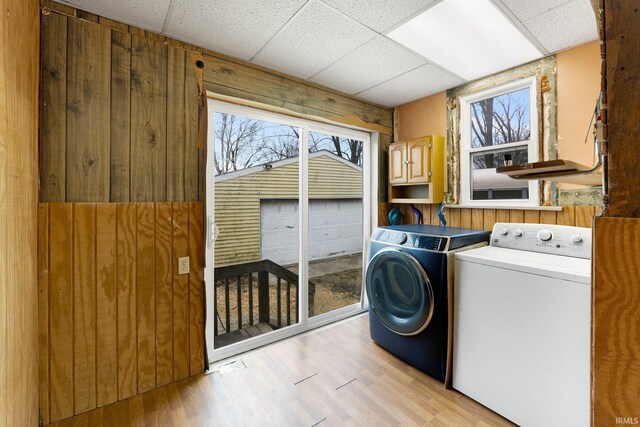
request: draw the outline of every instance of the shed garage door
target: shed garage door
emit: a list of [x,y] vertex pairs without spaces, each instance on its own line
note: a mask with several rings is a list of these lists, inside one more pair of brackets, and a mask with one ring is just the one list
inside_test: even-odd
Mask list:
[[[324,199],[309,201],[309,226],[310,236],[309,261],[362,252],[363,235],[362,212],[362,199]],[[261,200],[261,253],[262,259],[269,259],[281,265],[293,264],[298,262],[298,243],[299,223],[298,202],[293,200]]]

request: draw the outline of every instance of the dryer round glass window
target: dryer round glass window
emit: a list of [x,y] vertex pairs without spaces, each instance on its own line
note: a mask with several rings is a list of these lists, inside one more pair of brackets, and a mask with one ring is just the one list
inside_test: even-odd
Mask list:
[[371,309],[383,324],[392,331],[401,335],[414,335],[423,331],[430,322],[434,308],[434,301],[433,290],[426,272],[417,260],[411,255],[405,252],[389,248],[376,253],[369,263],[366,278],[366,289]]

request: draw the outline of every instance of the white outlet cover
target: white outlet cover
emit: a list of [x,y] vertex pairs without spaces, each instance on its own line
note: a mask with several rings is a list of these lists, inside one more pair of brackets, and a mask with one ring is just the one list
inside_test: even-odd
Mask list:
[[184,274],[188,274],[190,270],[190,260],[188,256],[186,257],[179,257],[178,260],[178,274],[180,275]]

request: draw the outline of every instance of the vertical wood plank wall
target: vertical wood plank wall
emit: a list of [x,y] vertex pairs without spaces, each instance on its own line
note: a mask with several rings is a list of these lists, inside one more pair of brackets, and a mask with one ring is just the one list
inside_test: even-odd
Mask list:
[[41,19],[42,43],[41,66],[41,202],[85,202],[192,201],[203,200],[198,184],[202,171],[198,164],[198,98],[200,90],[196,76],[196,61],[202,57],[143,34],[124,32],[111,20],[108,27],[103,19],[97,17],[95,22],[49,11]]
[[[243,61],[212,52],[47,0],[42,0],[44,11],[41,24],[42,38],[41,73],[42,98],[41,105],[41,202],[77,202],[204,201],[203,187],[204,158],[203,135],[199,135],[199,115],[198,94],[203,90],[278,107],[380,132],[383,139],[392,134],[392,110],[364,102],[317,85]],[[203,60],[204,69],[195,68],[198,60]]]
[[594,257],[593,288],[593,331],[592,378],[593,426],[600,426],[624,424],[620,419],[626,419],[628,424],[637,424],[637,419],[640,415],[640,337],[640,283],[640,218],[596,218],[594,226]]
[[[591,228],[593,217],[600,213],[600,208],[593,206],[563,206],[561,211],[516,210],[500,209],[445,208],[443,212],[448,226],[457,227],[491,230],[496,222],[511,222],[557,224]],[[408,204],[379,204],[378,219],[379,225],[388,225],[387,212],[393,207],[397,207],[402,212],[405,224],[411,224],[416,223],[416,216],[411,210]],[[423,224],[441,225],[437,215],[438,205],[422,204],[414,205],[423,214]]]
[[[203,228],[204,224],[202,202],[158,203],[40,203],[38,219],[39,241],[38,263],[39,275],[39,356],[41,416],[45,422],[53,422],[173,382],[202,371],[204,366]],[[177,257],[190,256],[190,274],[177,275]]]
[[0,0],[0,228],[0,426],[38,426],[38,400],[37,355],[38,338],[37,285],[37,193],[38,79],[39,9],[37,0]]

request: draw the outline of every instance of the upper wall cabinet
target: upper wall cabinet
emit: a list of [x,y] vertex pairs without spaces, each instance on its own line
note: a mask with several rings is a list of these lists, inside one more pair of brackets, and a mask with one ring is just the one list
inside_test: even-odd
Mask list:
[[432,203],[438,203],[443,200],[444,188],[444,140],[442,136],[431,135],[407,141],[402,141],[390,144],[389,149],[389,202]]

